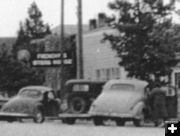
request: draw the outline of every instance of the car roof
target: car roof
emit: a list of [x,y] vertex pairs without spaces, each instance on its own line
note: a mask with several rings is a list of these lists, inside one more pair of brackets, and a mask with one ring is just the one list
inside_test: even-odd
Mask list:
[[102,83],[101,84],[105,83],[105,81],[100,81],[96,80],[98,81],[94,80],[80,79],[70,79],[72,80],[68,80],[66,83],[67,86],[67,84],[80,83],[98,83],[96,84],[100,83],[98,84]]
[[104,87],[105,88],[113,84],[117,83],[118,85],[118,83],[125,84],[130,84],[135,86],[144,87],[148,85],[149,84],[145,81],[140,80],[136,79],[112,79],[114,80],[109,80]]
[[38,86],[32,85],[34,86],[27,86],[20,89],[20,91],[24,90],[25,89],[34,89],[39,90],[43,93],[48,91],[52,91],[53,89],[49,87],[43,86]]

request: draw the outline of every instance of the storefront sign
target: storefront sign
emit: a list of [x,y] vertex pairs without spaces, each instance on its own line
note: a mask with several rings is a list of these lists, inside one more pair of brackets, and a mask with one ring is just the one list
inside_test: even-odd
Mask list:
[[32,65],[37,67],[42,66],[42,67],[46,66],[50,67],[61,66],[62,64],[65,65],[72,65],[73,61],[72,63],[72,58],[71,54],[66,53],[68,52],[62,54],[59,52],[50,52],[48,53],[38,53],[36,54],[36,58],[32,61]]

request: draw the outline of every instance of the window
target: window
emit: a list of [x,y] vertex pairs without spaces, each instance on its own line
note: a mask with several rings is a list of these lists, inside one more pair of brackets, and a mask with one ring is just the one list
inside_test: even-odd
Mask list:
[[77,91],[80,92],[78,91],[87,92],[89,91],[89,85],[85,84],[80,84],[82,85],[78,84],[77,85],[73,85],[73,89],[71,89],[75,92]]
[[111,69],[112,73],[112,79],[115,79],[116,77],[115,68],[113,68]]
[[119,79],[120,77],[120,69],[118,68],[117,67],[115,72],[116,74],[116,79]]
[[26,89],[24,90],[18,95],[22,96],[34,98],[40,97],[41,96],[41,92],[38,90],[30,89]]
[[111,68],[111,78],[114,79],[119,79],[120,77],[120,69],[118,68]]
[[96,69],[96,79],[99,80],[100,80],[101,76],[99,68],[97,71]]
[[110,69],[106,69],[106,80],[109,80],[110,78]]
[[105,81],[106,79],[106,73],[105,69],[101,69],[101,73],[102,77],[101,75],[101,80]]
[[107,80],[114,79],[119,79],[120,77],[120,68],[111,68],[103,69],[105,68],[101,69],[97,69],[95,72],[97,73],[95,73],[97,81],[98,80],[107,81]]
[[110,90],[117,90],[130,91],[134,90],[134,86],[129,84],[113,84],[110,88]]

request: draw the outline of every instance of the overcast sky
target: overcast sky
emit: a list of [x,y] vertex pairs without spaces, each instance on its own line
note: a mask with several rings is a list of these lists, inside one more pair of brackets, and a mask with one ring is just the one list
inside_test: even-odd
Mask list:
[[[16,36],[19,28],[19,23],[20,21],[24,21],[26,17],[28,17],[27,11],[33,1],[35,1],[42,12],[43,13],[43,17],[44,23],[47,23],[53,28],[60,24],[60,14],[61,0],[0,0],[0,37],[3,37]],[[99,12],[104,12],[111,16],[112,12],[112,11],[109,10],[108,6],[107,6],[110,1],[115,1],[113,0],[82,0],[83,6],[83,22],[84,24],[88,24],[88,20],[92,18],[95,18]],[[65,24],[77,24],[77,0],[64,0],[65,2]],[[180,7],[180,3],[179,6],[177,7]]]
[[[42,12],[43,14],[43,18],[44,22],[50,24],[51,28],[52,28],[60,24],[60,10],[61,0],[0,0],[0,37],[12,36],[16,36],[17,32],[19,28],[19,23],[20,21],[24,21],[27,16],[28,16],[27,11],[33,1],[35,1]],[[82,0],[83,4],[83,24],[87,24],[89,19],[95,17],[96,17],[97,13],[100,12],[106,12],[107,14],[111,14],[111,13],[107,6],[108,2],[113,0]],[[77,0],[64,0],[65,2],[65,24],[77,24]]]

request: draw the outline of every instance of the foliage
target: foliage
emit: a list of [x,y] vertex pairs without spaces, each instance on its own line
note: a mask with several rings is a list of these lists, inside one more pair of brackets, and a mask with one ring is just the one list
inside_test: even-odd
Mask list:
[[[8,93],[16,94],[15,93],[22,87],[28,85],[42,85],[45,79],[44,78],[44,71],[41,69],[36,69],[31,67],[29,58],[38,50],[37,46],[31,46],[31,44],[30,44],[32,40],[37,39],[43,38],[47,35],[51,33],[49,25],[43,23],[42,18],[42,14],[35,2],[34,3],[33,2],[28,10],[28,15],[30,16],[26,19],[24,23],[20,22],[20,29],[19,29],[17,38],[15,43],[13,46],[12,53],[7,55],[6,51],[8,50],[2,50],[0,57],[0,82],[1,82],[0,86],[0,90],[4,90],[9,92]],[[17,52],[22,51],[20,56],[23,58],[19,59]]]
[[20,22],[20,27],[19,29],[17,38],[15,43],[12,48],[12,52],[13,56],[5,55],[6,56],[2,55],[0,57],[0,83],[1,81],[0,89],[10,91],[16,91],[23,86],[30,85],[34,85],[38,84],[39,85],[43,84],[44,80],[44,70],[42,69],[36,69],[31,67],[31,62],[32,57],[39,49],[39,47],[31,45],[31,41],[35,39],[39,39],[43,38],[48,35],[51,34],[50,28],[48,24],[44,24],[42,20],[42,14],[35,2],[33,2],[28,10],[28,18],[24,21],[26,22]]
[[157,81],[163,83],[168,83],[159,79],[162,77],[168,76],[172,73],[172,68],[177,64],[177,60],[175,58],[175,51],[177,50],[179,39],[180,34],[178,30],[180,27],[172,24],[172,13],[174,10],[174,1],[170,1],[168,4],[164,4],[162,0],[136,0],[133,2],[122,0],[117,0],[114,2],[109,3],[109,7],[117,14],[107,20],[111,27],[118,31],[118,34],[105,34],[105,40],[111,41],[112,49],[116,50],[118,55],[121,59],[120,65],[124,67],[127,72],[128,70],[128,76],[137,78],[151,82]]
[[13,47],[14,54],[16,55],[17,51],[19,51],[21,49],[26,49],[30,51],[31,52],[35,50],[30,45],[30,41],[35,39],[39,39],[43,38],[48,35],[51,34],[50,28],[48,24],[44,24],[42,20],[42,14],[35,2],[33,2],[28,10],[28,14],[29,16],[25,21],[24,23],[20,22],[20,28],[18,32],[18,36],[16,42]]
[[3,91],[7,91],[10,95],[14,95],[21,87],[28,85],[40,85],[43,83],[43,79],[41,73],[38,73],[33,69],[14,59],[13,58],[10,54],[7,53],[8,51],[5,46],[7,45],[3,44],[3,52],[0,53],[0,90]]

